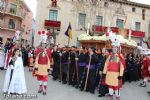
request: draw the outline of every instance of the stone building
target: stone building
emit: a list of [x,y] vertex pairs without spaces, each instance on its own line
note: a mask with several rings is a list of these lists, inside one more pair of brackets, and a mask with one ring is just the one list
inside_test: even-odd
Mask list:
[[[70,22],[71,24],[73,34],[73,38],[70,43],[70,45],[78,45],[77,37],[81,34],[87,33],[86,32],[86,30],[89,24],[90,27],[90,33],[93,35],[100,35],[105,34],[109,27],[110,29],[118,34],[121,34],[128,38],[129,30],[131,30],[131,39],[133,39],[137,42],[140,42],[140,38],[146,38],[149,36],[150,30],[150,5],[143,4],[132,2],[128,0],[43,0],[37,0],[37,13],[36,17],[37,27],[37,32],[44,29],[50,31],[55,41],[61,45],[62,46],[66,45],[68,43],[68,39],[64,34]],[[35,43],[39,43],[38,42],[39,37],[36,33],[35,38],[36,36]]]
[[32,22],[33,15],[32,13],[24,1],[25,0],[0,0],[0,37],[4,44],[5,44],[6,40],[9,40],[13,38],[16,30],[20,30],[22,34],[22,39],[23,43],[25,42],[23,41],[28,42],[30,34]]

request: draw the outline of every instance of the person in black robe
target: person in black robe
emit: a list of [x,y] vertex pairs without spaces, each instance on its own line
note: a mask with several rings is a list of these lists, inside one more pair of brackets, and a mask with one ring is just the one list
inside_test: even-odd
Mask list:
[[135,59],[135,81],[139,80],[137,81],[139,81],[141,76],[140,73],[141,75],[141,67],[140,58],[138,54]]
[[62,71],[62,83],[65,84],[67,83],[67,77],[68,71],[68,67],[69,59],[68,61],[69,55],[69,53],[66,48],[63,48],[61,55]]
[[53,49],[52,58],[53,56],[54,63],[52,77],[53,75],[53,80],[57,80],[60,72],[59,73],[60,69],[60,51],[58,50],[58,46],[56,44]]
[[126,77],[129,82],[132,82],[134,79],[134,70],[135,72],[134,67],[134,61],[133,54],[128,54],[127,57],[126,61],[127,69],[126,67],[127,74],[126,72],[127,76],[128,77]]
[[86,62],[87,54],[85,50],[86,49],[81,47],[79,50],[78,59],[78,74],[79,80],[77,81],[79,81],[78,85],[81,91],[84,89],[84,83],[82,82],[85,82],[85,76],[86,66]]
[[102,74],[104,67],[104,66],[106,59],[106,55],[104,55],[104,52],[103,54],[100,48],[98,52],[99,53],[97,53],[99,58],[99,62],[98,67],[99,71],[98,75],[99,73],[98,81],[97,79],[98,84],[99,96],[97,97],[101,97],[105,96],[105,93],[106,95],[109,91],[108,90],[108,86],[104,84],[104,80],[102,78]]
[[69,75],[69,85],[72,85],[73,86],[77,84],[76,75],[76,58],[75,60],[77,53],[75,51],[75,47],[73,46],[71,47],[70,56],[70,62]]
[[[85,82],[85,87],[86,85],[85,90],[88,91],[93,94],[95,93],[95,88],[96,76],[96,72],[98,61],[98,57],[96,53],[95,52],[96,49],[91,47],[91,48],[88,49],[89,54],[86,61],[87,65],[87,69],[86,73],[87,72],[89,67],[89,72],[88,76],[85,77],[88,79],[87,82],[87,87]],[[89,64],[90,62],[90,66]]]

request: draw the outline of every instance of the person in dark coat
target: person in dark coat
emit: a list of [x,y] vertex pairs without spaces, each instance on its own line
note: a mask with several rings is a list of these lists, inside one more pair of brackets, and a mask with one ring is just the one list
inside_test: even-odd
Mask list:
[[75,59],[77,54],[75,50],[75,48],[76,47],[72,46],[70,52],[70,63],[69,76],[70,76],[69,79],[69,85],[72,85],[73,86],[77,84],[76,75],[76,59]]
[[60,72],[59,73],[60,68],[59,70],[60,66],[60,51],[58,50],[58,46],[56,44],[53,49],[52,58],[53,56],[54,63],[52,77],[53,75],[53,80],[57,80]]
[[66,48],[63,48],[61,56],[62,70],[62,83],[65,84],[67,83],[67,77],[68,71],[68,67],[69,59],[68,61],[69,55],[69,53]]
[[135,59],[135,81],[140,80],[141,76],[141,65],[140,56],[138,54]]
[[85,76],[86,66],[86,62],[87,54],[85,50],[86,49],[81,47],[79,50],[78,57],[78,74],[79,80],[78,80],[79,82],[78,86],[82,92],[83,88],[84,90],[84,83],[83,83],[85,80]]
[[101,97],[105,96],[105,93],[106,95],[109,91],[108,90],[108,86],[104,84],[104,80],[102,78],[102,74],[104,67],[104,66],[106,59],[106,55],[103,54],[105,53],[100,53],[99,56],[99,60],[100,64],[99,69],[99,81],[98,79],[99,84],[98,88],[99,92],[99,96],[97,97]]
[[127,75],[127,79],[130,83],[131,82],[134,80],[134,75],[135,67],[134,62],[134,58],[133,54],[128,54],[127,57],[126,61],[127,69],[126,67]]
[[88,91],[93,94],[95,93],[95,88],[96,76],[96,72],[98,61],[98,57],[96,53],[95,52],[96,49],[91,47],[91,48],[88,49],[89,54],[86,61],[87,65],[87,73],[88,71],[88,67],[89,69],[89,73],[85,75],[88,75],[86,76],[87,84],[85,82],[85,90]]

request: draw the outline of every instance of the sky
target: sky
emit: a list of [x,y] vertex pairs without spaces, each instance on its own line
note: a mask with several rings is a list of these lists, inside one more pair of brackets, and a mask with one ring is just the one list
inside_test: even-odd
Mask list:
[[35,18],[36,14],[37,2],[37,0],[24,0],[30,9],[33,13],[33,17]]
[[[37,4],[37,0],[24,0],[27,4],[33,13],[35,19],[36,14],[36,10],[37,6],[36,8]],[[150,6],[150,0],[129,0],[132,1],[145,4],[149,4]]]

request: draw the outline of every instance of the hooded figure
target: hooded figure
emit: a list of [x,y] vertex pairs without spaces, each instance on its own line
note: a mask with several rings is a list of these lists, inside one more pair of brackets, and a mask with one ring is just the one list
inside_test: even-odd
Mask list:
[[10,59],[9,64],[7,69],[5,78],[4,83],[3,92],[6,93],[10,94],[11,93],[23,94],[27,92],[26,83],[25,79],[24,70],[22,58],[20,55],[20,51],[19,49],[15,49],[13,52],[13,54],[11,58]]

